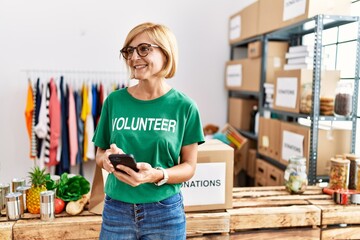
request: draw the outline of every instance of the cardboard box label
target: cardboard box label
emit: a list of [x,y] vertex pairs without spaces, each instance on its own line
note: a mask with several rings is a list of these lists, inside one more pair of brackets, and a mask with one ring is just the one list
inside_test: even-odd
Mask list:
[[230,27],[229,36],[230,40],[236,39],[240,37],[241,35],[241,17],[239,16],[234,16],[230,21]]
[[225,204],[226,178],[226,162],[213,162],[211,163],[198,163],[196,169],[195,175],[188,181],[182,184],[181,190],[184,197],[184,205],[187,206],[202,205],[221,204]]
[[242,66],[241,64],[237,64],[235,65],[228,65],[226,71],[226,82],[228,87],[238,87],[242,85]]
[[307,0],[284,0],[283,21],[287,21],[288,20],[299,16],[305,14],[306,4]]
[[274,57],[273,60],[273,67],[276,68],[280,68],[281,66],[281,58],[279,57]]
[[297,84],[298,79],[295,77],[279,77],[278,79],[277,77],[276,92],[276,106],[278,106],[290,108],[296,108],[297,98],[297,94],[298,82]]
[[282,151],[282,159],[288,161],[290,157],[297,156],[304,156],[304,151],[303,147],[304,143],[304,136],[299,134],[294,133],[289,131],[283,131]]

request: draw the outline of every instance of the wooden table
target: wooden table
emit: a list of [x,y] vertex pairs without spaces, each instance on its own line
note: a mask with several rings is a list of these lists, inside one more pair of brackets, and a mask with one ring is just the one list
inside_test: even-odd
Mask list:
[[[306,192],[301,195],[289,195],[282,185],[277,187],[250,187],[233,189],[233,209],[186,213],[187,221],[187,238],[193,240],[200,240],[211,239],[215,240],[236,239],[246,240],[255,239],[273,239],[280,240],[296,239],[300,240],[331,239],[360,239],[360,206],[354,205],[343,206],[335,204],[330,196],[322,193],[321,188],[313,186],[308,187]],[[41,239],[98,239],[101,223],[101,217],[85,211],[79,216],[69,216],[65,213],[56,216],[55,221],[41,221],[38,216],[26,213],[24,219],[12,222],[6,221],[5,217],[0,218],[0,239],[18,240]],[[348,226],[341,228],[340,224]]]

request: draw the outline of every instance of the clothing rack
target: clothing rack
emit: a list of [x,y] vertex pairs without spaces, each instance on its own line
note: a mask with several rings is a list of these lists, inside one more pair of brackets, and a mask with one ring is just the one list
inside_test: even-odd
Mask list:
[[34,80],[38,78],[43,79],[58,78],[63,75],[66,80],[74,83],[80,81],[92,82],[105,81],[127,84],[129,80],[129,76],[128,72],[124,70],[120,71],[105,71],[83,70],[63,70],[41,69],[25,69],[20,71],[26,73],[26,79],[30,79]]

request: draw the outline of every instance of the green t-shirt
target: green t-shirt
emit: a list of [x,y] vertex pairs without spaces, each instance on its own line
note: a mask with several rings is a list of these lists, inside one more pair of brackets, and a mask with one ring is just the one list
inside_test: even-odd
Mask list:
[[[147,162],[153,167],[171,168],[175,165],[179,164],[181,147],[191,144],[196,143],[200,144],[204,142],[203,132],[199,112],[195,102],[184,94],[174,89],[172,89],[164,95],[156,99],[146,101],[137,99],[131,96],[125,88],[111,93],[106,99],[103,105],[100,119],[94,134],[93,141],[95,145],[103,149],[108,149],[113,142],[126,153],[133,154],[137,162]],[[181,184],[165,184],[159,187],[151,183],[142,184],[136,187],[133,187],[120,181],[113,175],[109,175],[106,182],[105,189],[105,193],[114,199],[130,203],[147,203],[160,201],[179,192]]]

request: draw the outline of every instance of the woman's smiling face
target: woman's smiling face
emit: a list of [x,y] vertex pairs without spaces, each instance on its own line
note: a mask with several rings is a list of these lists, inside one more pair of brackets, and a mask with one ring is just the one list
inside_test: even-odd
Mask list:
[[[160,47],[156,47],[150,46],[148,55],[144,57],[139,56],[136,50],[134,50],[133,55],[126,61],[132,70],[135,79],[142,80],[150,80],[158,78],[156,75],[158,73],[162,70],[166,60],[166,58],[162,51]],[[129,46],[136,48],[139,44],[146,43],[156,45],[149,37],[145,32],[136,36],[131,42]]]

